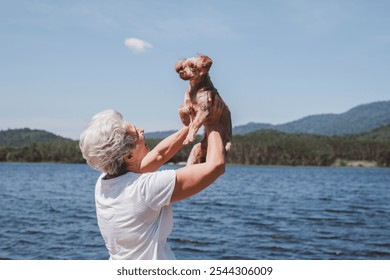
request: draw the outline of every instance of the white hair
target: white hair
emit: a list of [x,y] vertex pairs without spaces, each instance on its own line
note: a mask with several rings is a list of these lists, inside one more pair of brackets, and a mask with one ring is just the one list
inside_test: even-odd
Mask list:
[[89,124],[80,137],[79,145],[83,156],[89,166],[104,173],[110,174],[110,175],[119,173],[124,167],[125,169],[123,156],[130,154],[130,149],[136,148],[136,144],[135,140],[128,130],[128,123],[119,112],[109,109],[96,114],[91,120]]

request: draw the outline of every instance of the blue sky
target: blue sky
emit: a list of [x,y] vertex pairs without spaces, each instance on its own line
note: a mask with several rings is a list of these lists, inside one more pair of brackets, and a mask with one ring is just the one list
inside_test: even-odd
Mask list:
[[59,135],[76,139],[92,116],[103,109],[112,108],[121,112],[127,120],[149,132],[176,129],[181,125],[176,109],[182,104],[187,82],[180,80],[173,68],[177,60],[203,53],[211,57],[214,62],[210,72],[214,84],[231,109],[234,126],[254,121],[276,124],[288,122],[313,114],[344,112],[357,105],[390,99],[390,0],[329,0],[325,1],[309,0],[176,1],[84,0],[51,1],[37,0],[0,0],[0,129],[31,127],[35,129],[44,129]]

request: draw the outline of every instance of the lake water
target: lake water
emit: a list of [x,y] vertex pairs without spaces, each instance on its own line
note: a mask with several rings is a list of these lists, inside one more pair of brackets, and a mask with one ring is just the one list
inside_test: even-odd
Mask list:
[[[178,259],[368,259],[390,259],[390,169],[370,168],[249,167],[241,166],[228,166],[225,174],[210,187],[196,196],[174,204],[174,227],[169,242]],[[99,174],[85,165],[71,164],[40,164],[0,163],[0,259],[107,259],[108,255],[96,223],[94,203],[94,185]],[[178,168],[172,165],[163,168]]]

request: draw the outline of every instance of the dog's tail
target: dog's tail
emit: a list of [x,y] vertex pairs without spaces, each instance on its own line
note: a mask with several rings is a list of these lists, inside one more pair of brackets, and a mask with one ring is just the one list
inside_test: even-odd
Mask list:
[[228,122],[227,129],[227,133],[226,137],[227,141],[225,145],[225,151],[226,153],[230,151],[232,147],[232,128],[231,113],[228,107],[229,106],[225,106],[227,107],[226,113],[228,116],[227,118]]
[[230,142],[226,143],[225,147],[225,151],[228,152],[230,151],[232,144],[233,143]]

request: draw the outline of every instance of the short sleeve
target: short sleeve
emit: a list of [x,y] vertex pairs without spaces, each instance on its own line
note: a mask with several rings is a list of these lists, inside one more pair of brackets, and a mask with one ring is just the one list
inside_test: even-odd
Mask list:
[[176,176],[176,170],[164,170],[162,171],[158,171],[156,172],[143,174],[139,179],[141,180],[141,192],[146,204],[152,209],[157,210],[164,206],[169,205],[173,191],[175,186]]

